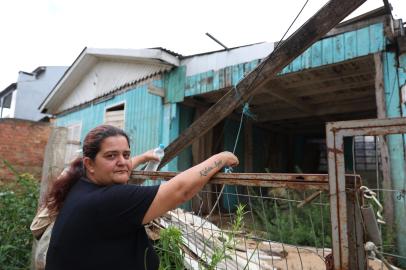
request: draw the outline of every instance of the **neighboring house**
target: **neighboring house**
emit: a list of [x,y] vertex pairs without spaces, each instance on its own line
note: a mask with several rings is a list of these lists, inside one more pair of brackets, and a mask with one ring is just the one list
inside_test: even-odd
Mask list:
[[40,112],[38,108],[41,103],[65,72],[68,67],[52,66],[44,67],[42,66],[37,68],[32,73],[21,71],[19,73],[17,82],[11,84],[0,93],[0,118],[12,118],[36,121],[42,120],[49,116]]

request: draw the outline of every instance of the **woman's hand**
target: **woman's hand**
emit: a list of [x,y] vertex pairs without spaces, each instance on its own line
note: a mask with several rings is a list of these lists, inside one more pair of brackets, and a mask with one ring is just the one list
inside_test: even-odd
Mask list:
[[222,161],[223,163],[223,167],[227,167],[229,166],[233,167],[238,166],[239,162],[238,158],[232,153],[228,151],[225,151],[218,154],[217,154]]
[[154,149],[150,149],[152,150],[149,150],[142,154],[141,155],[143,162],[144,163],[152,160],[155,161],[160,161],[159,157],[154,154]]
[[152,160],[155,161],[159,161],[159,156],[158,158],[155,154],[154,156],[154,149],[147,151],[140,155],[133,157],[131,160],[132,169],[133,169],[137,167],[141,164],[145,163]]

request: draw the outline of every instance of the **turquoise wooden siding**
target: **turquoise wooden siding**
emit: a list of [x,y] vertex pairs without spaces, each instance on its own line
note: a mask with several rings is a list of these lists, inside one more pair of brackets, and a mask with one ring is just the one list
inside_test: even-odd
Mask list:
[[[67,126],[71,124],[78,123],[82,123],[81,140],[83,140],[84,136],[93,128],[103,123],[106,108],[125,101],[125,131],[130,135],[132,154],[139,154],[156,147],[161,143],[163,134],[162,125],[163,103],[162,98],[148,93],[146,84],[144,85],[116,96],[111,99],[94,105],[90,105],[78,111],[66,114],[57,118],[56,124],[59,126]],[[154,83],[159,86],[160,82]]]
[[385,49],[385,40],[383,23],[378,23],[356,30],[344,33],[331,37],[320,40],[315,43],[303,53],[282,70],[281,74],[300,71],[305,69],[318,67],[324,65],[336,63],[354,58],[372,54]]
[[[179,136],[179,105],[175,103],[166,103],[163,107],[163,121],[162,125],[163,129],[161,144],[162,143],[167,146],[175,139]],[[167,171],[178,171],[177,164],[178,157],[174,157],[162,170]]]
[[[384,50],[386,40],[384,34],[384,28],[383,23],[378,23],[353,31],[347,32],[320,40],[315,43],[303,53],[283,69],[280,75],[289,73],[336,63],[378,52]],[[231,66],[215,71],[210,71],[186,77],[185,82],[185,97],[197,95],[229,87],[235,86],[244,76],[248,72],[252,71],[259,64],[260,60],[255,60],[250,62]]]
[[181,102],[184,100],[185,86],[186,69],[185,65],[180,67],[174,68],[174,69],[164,75],[164,87],[166,90],[165,98],[165,102],[170,102],[174,103],[177,102]]
[[220,89],[236,85],[243,77],[245,73],[252,71],[258,64],[260,60],[255,60],[250,62],[236,65],[228,67],[215,71],[210,71],[191,76],[186,77],[185,92],[185,96],[191,96],[201,94]]
[[[402,113],[400,103],[400,92],[399,81],[400,77],[404,78],[404,74],[399,74],[399,71],[404,72],[402,68],[399,68],[396,54],[391,52],[383,52],[383,67],[385,95],[386,111],[388,117],[401,117]],[[403,135],[399,134],[387,135],[390,160],[390,166],[392,181],[392,188],[395,190],[403,190],[406,179],[405,170],[406,165],[404,151],[405,141]],[[397,194],[394,192],[393,202],[394,200],[395,223],[397,227],[396,230],[397,246],[399,254],[405,256],[406,254],[406,227],[404,222],[406,218],[404,207],[406,204],[406,200],[404,197],[396,198]],[[406,267],[406,260],[402,260],[401,265]]]

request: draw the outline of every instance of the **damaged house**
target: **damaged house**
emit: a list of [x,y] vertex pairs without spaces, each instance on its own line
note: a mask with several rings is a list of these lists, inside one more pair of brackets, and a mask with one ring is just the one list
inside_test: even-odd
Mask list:
[[[280,173],[301,173],[324,174],[328,172],[326,146],[326,122],[367,119],[404,117],[406,113],[406,40],[402,21],[393,19],[389,10],[383,7],[339,24],[292,61],[280,72],[265,83],[258,85],[251,81],[257,90],[230,114],[207,131],[203,127],[210,124],[200,122],[200,129],[205,134],[190,145],[186,144],[172,152],[171,160],[163,167],[162,171],[181,171],[217,152],[226,150],[235,152],[241,163],[233,172]],[[41,105],[41,112],[55,115],[55,125],[68,128],[69,135],[65,161],[71,160],[80,147],[80,142],[88,131],[95,126],[106,123],[122,127],[130,136],[134,154],[139,154],[162,143],[167,146],[177,139],[181,139],[184,131],[229,91],[238,91],[235,86],[257,68],[279,44],[273,43],[260,43],[189,56],[184,56],[162,48],[131,50],[85,48]],[[377,142],[374,137],[361,136],[344,140],[346,171],[351,172],[356,169],[367,185],[374,186],[377,181],[376,170],[379,157],[376,153]],[[403,186],[405,179],[405,136],[388,138],[391,180],[394,189]],[[226,186],[226,191],[220,202],[222,209],[233,209],[240,198],[233,195],[237,188],[233,186]],[[190,203],[186,208],[208,213],[216,200],[215,196],[209,196],[203,205]],[[406,243],[402,235],[397,241]]]

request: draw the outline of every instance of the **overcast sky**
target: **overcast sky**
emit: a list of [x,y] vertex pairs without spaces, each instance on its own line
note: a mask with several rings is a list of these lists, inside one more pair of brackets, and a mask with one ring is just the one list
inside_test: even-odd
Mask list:
[[[183,55],[187,55],[222,49],[220,46],[206,36],[207,31],[228,47],[232,47],[265,41],[279,41],[306,0],[208,0],[202,1],[182,0],[33,0],[0,1],[0,33],[1,37],[0,64],[0,91],[17,80],[18,71],[32,72],[37,66],[70,66],[84,47],[109,48],[130,48],[137,49],[153,47],[164,47]],[[291,32],[302,24],[324,4],[327,0],[310,0],[294,26]],[[389,0],[393,7],[393,15],[406,21],[406,0]],[[358,15],[383,5],[382,0],[368,0],[365,4],[354,13]]]

